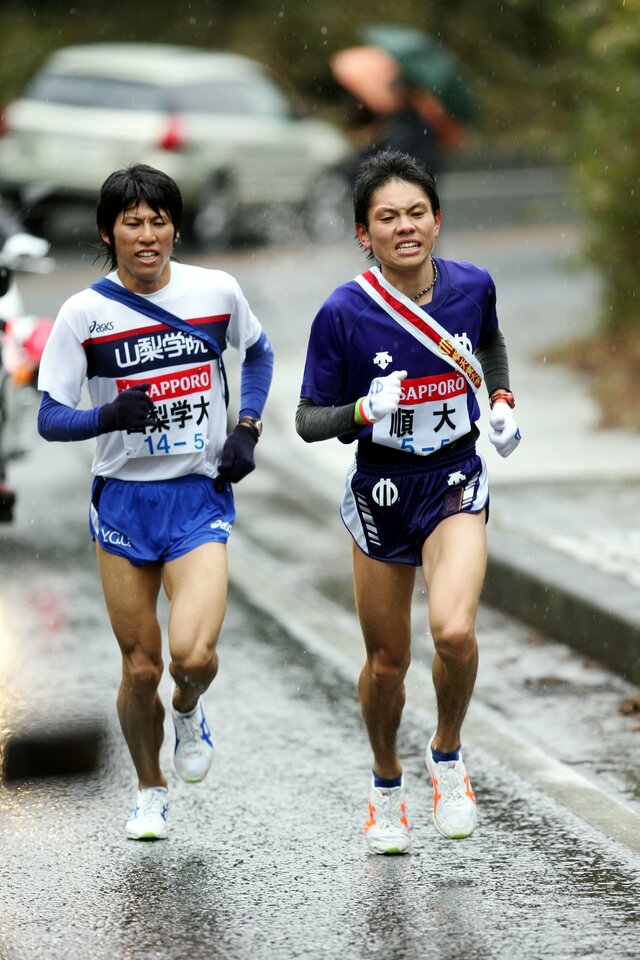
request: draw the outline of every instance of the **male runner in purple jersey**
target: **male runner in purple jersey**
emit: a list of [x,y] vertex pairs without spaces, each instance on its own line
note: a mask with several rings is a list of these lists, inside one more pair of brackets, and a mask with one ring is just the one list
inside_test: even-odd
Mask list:
[[[168,789],[160,759],[165,711],[158,690],[163,670],[162,639],[156,604],[162,586],[169,600],[168,640],[170,673],[173,679],[172,716],[176,734],[174,764],[177,775],[186,782],[202,781],[209,769],[214,748],[201,701],[218,670],[217,644],[227,601],[227,542],[235,517],[232,486],[254,468],[254,449],[262,428],[260,418],[272,379],[273,349],[235,279],[225,272],[179,263],[172,255],[179,238],[183,207],[179,188],[167,174],[143,164],[134,164],[109,176],[100,190],[96,221],[111,274],[67,300],[59,312],[41,363],[39,385],[43,393],[37,426],[45,439],[62,441],[96,438],[90,520],[105,601],[122,656],[122,679],[118,696],[118,717],[137,773],[138,788],[134,810],[126,825],[126,835],[134,841],[167,837]],[[228,345],[238,351],[242,366],[238,425],[227,435],[226,382],[221,356]],[[92,405],[90,409],[77,409],[85,381]]]
[[321,307],[312,324],[296,422],[299,435],[309,442],[335,437],[346,444],[357,440],[356,460],[348,472],[341,515],[353,539],[353,571],[356,605],[366,648],[366,661],[359,679],[359,699],[373,754],[373,772],[365,834],[371,853],[407,853],[411,844],[402,767],[396,746],[411,650],[410,618],[416,566],[421,566],[429,600],[429,622],[434,645],[433,676],[437,705],[437,726],[426,748],[426,763],[434,785],[433,823],[445,838],[470,836],[477,822],[476,801],[461,753],[461,728],[475,682],[478,658],[475,624],[487,557],[485,529],[489,499],[486,466],[475,450],[480,412],[475,394],[484,378],[490,398],[490,440],[503,458],[513,452],[521,438],[513,416],[506,345],[498,324],[494,283],[485,269],[432,256],[442,221],[435,181],[413,157],[385,150],[362,163],[353,193],[357,240],[375,265],[354,280],[336,288]]

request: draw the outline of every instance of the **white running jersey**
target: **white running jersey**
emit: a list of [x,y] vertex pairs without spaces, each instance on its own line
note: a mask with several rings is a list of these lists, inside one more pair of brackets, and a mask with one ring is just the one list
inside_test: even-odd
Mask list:
[[[227,434],[224,384],[220,363],[213,350],[198,337],[186,335],[87,288],[66,301],[60,310],[41,360],[38,387],[58,402],[77,408],[85,380],[93,406],[100,406],[115,399],[119,392],[138,383],[150,383],[149,395],[156,406],[158,425],[139,432],[116,431],[97,437],[92,474],[128,480],[151,480],[170,479],[191,474],[217,475],[219,456]],[[170,281],[163,289],[144,298],[205,331],[224,350],[228,344],[237,350],[242,363],[246,350],[259,340],[262,330],[235,279],[225,272],[172,262]],[[116,271],[108,279],[120,284]]]

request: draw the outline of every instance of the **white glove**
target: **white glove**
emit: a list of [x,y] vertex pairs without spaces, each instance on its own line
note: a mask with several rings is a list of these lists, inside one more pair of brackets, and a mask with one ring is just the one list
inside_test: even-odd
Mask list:
[[504,458],[508,457],[517,447],[521,439],[521,433],[515,421],[511,407],[505,401],[497,400],[494,404],[490,416],[490,424],[492,429],[489,435],[489,440],[495,447],[498,453]]
[[407,375],[407,370],[395,371],[384,377],[376,377],[371,383],[368,394],[361,402],[363,415],[371,422],[377,422],[381,420],[387,415],[396,411],[400,403],[401,391],[401,382]]

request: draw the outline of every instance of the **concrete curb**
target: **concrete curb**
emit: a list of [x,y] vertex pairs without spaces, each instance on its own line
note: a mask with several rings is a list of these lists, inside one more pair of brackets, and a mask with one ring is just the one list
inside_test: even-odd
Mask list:
[[482,597],[483,601],[517,618],[603,664],[632,683],[640,684],[640,619],[636,594],[629,585],[608,574],[574,560],[516,533],[493,529],[489,525],[489,560]]

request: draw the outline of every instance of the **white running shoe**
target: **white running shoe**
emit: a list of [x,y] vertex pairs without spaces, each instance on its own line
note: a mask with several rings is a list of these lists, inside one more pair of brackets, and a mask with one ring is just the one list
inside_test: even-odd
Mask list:
[[432,736],[426,750],[426,765],[433,781],[434,791],[433,819],[436,827],[442,836],[452,839],[460,839],[469,836],[475,828],[477,819],[477,810],[475,797],[471,787],[468,773],[461,754],[457,761],[434,762],[431,750],[433,740]]
[[369,817],[365,825],[365,836],[370,851],[375,854],[403,854],[409,852],[411,845],[410,829],[406,814],[405,793],[403,782],[399,787],[389,788],[379,788],[374,785],[373,779],[368,803]]
[[138,791],[135,806],[131,815],[126,824],[126,831],[128,838],[136,840],[153,840],[166,839],[168,835],[168,826],[167,822],[169,806],[168,791],[166,787],[153,787]]
[[174,757],[174,766],[179,777],[184,781],[190,783],[200,782],[206,775],[212,762],[213,748],[212,739],[200,700],[191,714],[181,714],[172,708],[172,714],[176,737]]

